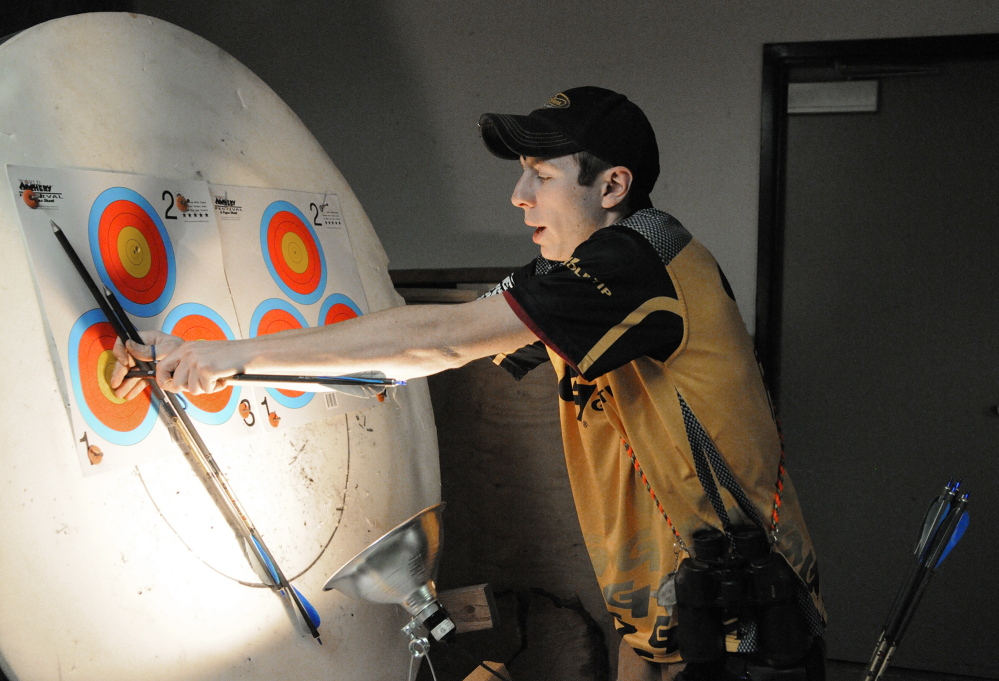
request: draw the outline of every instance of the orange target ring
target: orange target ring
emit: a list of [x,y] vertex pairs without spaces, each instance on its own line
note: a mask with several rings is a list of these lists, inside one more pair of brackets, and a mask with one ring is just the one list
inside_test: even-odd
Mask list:
[[325,257],[316,234],[302,213],[293,205],[285,201],[275,201],[265,210],[261,223],[261,244],[266,265],[272,277],[285,294],[300,304],[311,304],[317,302],[325,290],[326,276]]
[[126,445],[134,444],[144,438],[155,422],[156,414],[151,408],[150,392],[148,388],[132,400],[126,401],[116,396],[110,386],[110,380],[116,363],[112,352],[117,336],[111,324],[107,322],[100,310],[92,310],[78,319],[71,331],[69,346],[71,378],[80,413],[89,426],[104,439],[115,444]]
[[[259,305],[254,312],[251,319],[251,336],[261,336],[288,330],[304,328],[308,326],[304,318],[295,308],[285,301],[278,299],[268,299]],[[310,402],[315,393],[279,389],[267,388],[267,392],[273,396],[283,406],[291,408],[299,408]]]

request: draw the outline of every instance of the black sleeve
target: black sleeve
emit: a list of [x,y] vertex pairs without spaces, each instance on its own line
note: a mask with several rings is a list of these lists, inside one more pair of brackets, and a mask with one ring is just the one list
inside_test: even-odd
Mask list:
[[[519,382],[527,373],[550,360],[548,353],[543,342],[537,341],[508,354],[501,354],[493,357],[493,362],[508,372]],[[550,269],[555,264],[538,257],[520,269],[526,275]],[[479,299],[501,294],[506,290],[513,287],[515,272],[504,279],[492,289],[479,297]]]
[[518,381],[524,377],[528,372],[549,361],[550,357],[543,342],[539,340],[535,343],[523,347],[511,353],[495,356],[493,361],[508,372]]
[[503,293],[515,312],[540,339],[589,381],[644,355],[664,362],[675,352],[683,338],[684,322],[682,310],[674,285],[660,257],[650,243],[634,230],[621,226],[612,226],[600,230],[578,247],[569,260],[546,274],[538,275],[525,268],[513,274],[513,285]]

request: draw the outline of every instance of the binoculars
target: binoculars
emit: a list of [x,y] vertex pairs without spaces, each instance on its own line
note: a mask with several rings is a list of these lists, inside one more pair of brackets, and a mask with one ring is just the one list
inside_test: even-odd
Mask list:
[[690,664],[719,662],[725,655],[725,626],[735,620],[741,625],[756,623],[757,659],[772,667],[785,668],[800,664],[808,653],[811,642],[806,622],[798,604],[799,579],[783,557],[771,551],[763,531],[754,526],[733,528],[730,539],[721,531],[713,528],[699,530],[693,534],[692,555],[681,562],[676,575],[676,608],[678,644],[682,659]]

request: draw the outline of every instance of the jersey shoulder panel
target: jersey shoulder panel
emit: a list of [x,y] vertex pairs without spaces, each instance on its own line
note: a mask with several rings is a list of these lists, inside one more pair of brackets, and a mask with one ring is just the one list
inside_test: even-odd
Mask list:
[[641,235],[650,243],[657,253],[665,266],[669,265],[672,261],[692,240],[692,235],[676,218],[669,214],[655,209],[647,209],[638,212],[617,224],[628,228]]

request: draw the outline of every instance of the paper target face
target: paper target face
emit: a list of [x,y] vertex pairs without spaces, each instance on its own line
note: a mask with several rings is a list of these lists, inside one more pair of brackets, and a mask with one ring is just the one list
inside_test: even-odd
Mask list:
[[[163,331],[182,338],[187,341],[202,340],[235,340],[235,336],[227,322],[216,312],[207,306],[196,303],[184,303],[172,310],[164,320]],[[227,422],[236,409],[240,399],[240,386],[228,386],[223,390],[213,393],[201,395],[183,393],[188,405],[186,411],[195,419],[206,424],[216,425]]]
[[262,215],[260,236],[263,258],[271,276],[284,293],[295,302],[305,305],[316,303],[326,290],[327,268],[325,256],[317,235],[304,215],[291,203],[279,200],[271,203]]
[[89,239],[92,256],[100,278],[116,295],[127,312],[142,317],[151,317],[163,311],[167,306],[173,294],[176,282],[176,265],[171,241],[157,213],[144,197],[133,190],[121,187],[113,187],[101,193],[92,205],[89,221]]
[[341,294],[333,294],[326,298],[320,308],[318,323],[320,325],[329,325],[364,315],[360,308],[352,299],[345,295]]
[[117,334],[100,309],[94,309],[81,316],[71,328],[68,351],[71,382],[79,411],[86,423],[97,434],[109,443],[126,446],[136,444],[146,437],[157,421],[157,412],[152,408],[149,388],[132,400],[126,401],[115,396],[110,386],[110,378],[115,365],[112,349],[117,339]]
[[[256,307],[251,319],[251,337],[270,334],[292,329],[307,328],[308,324],[300,312],[287,302],[279,299],[268,299]],[[315,393],[279,389],[267,388],[267,392],[280,404],[288,408],[295,409],[303,407],[313,399]]]

